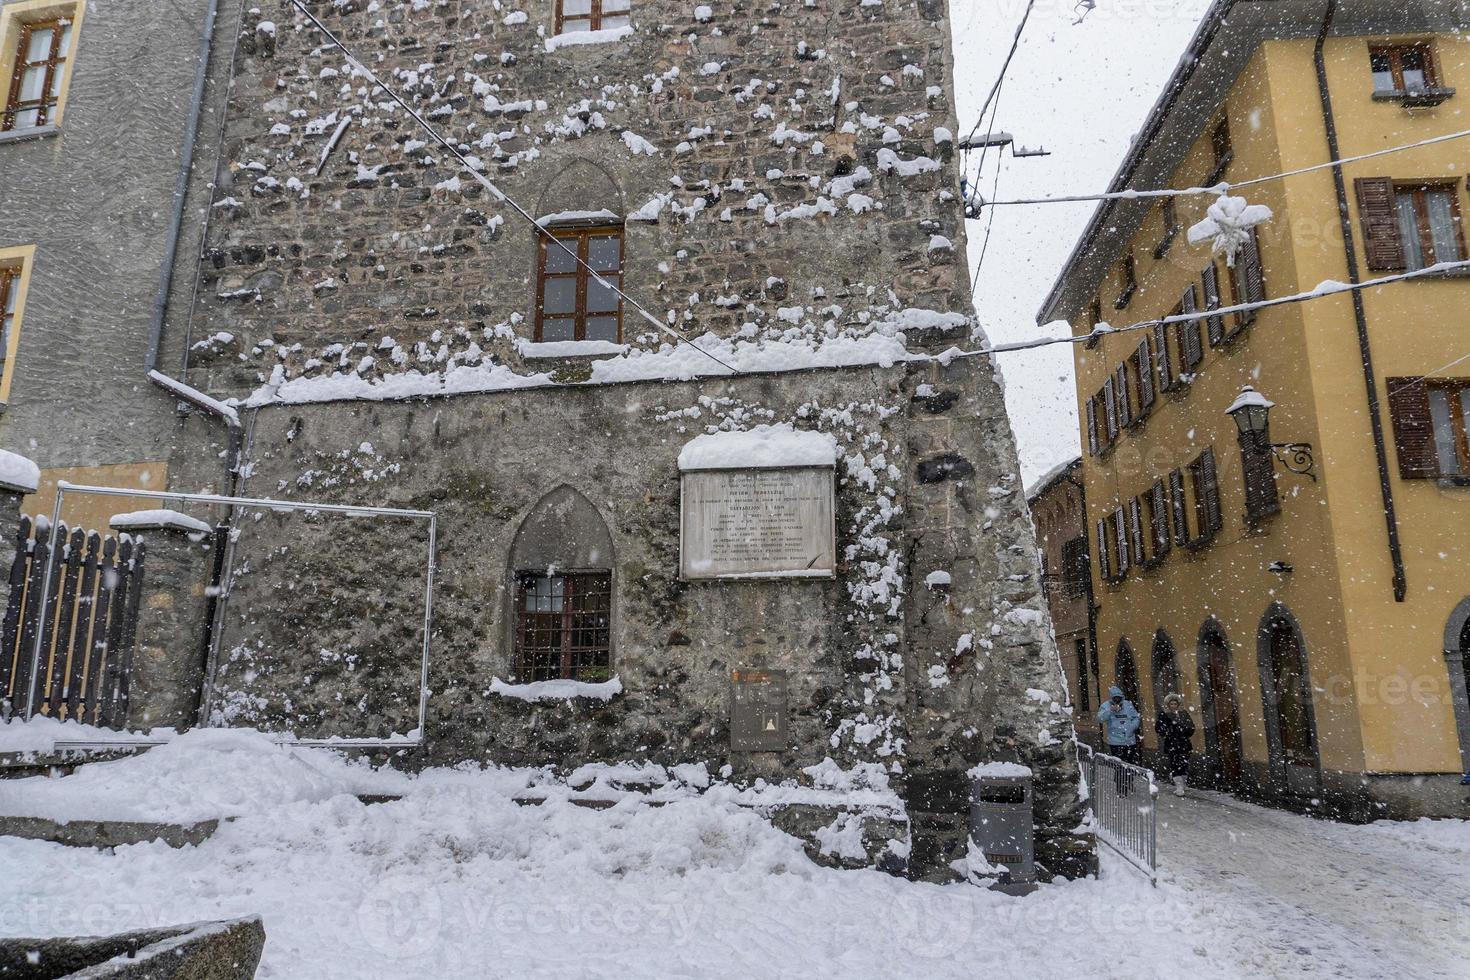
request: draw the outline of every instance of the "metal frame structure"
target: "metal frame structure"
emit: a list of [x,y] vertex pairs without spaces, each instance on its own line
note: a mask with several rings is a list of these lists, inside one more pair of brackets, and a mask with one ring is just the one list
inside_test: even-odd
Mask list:
[[[1158,883],[1157,840],[1157,788],[1153,771],[1100,752],[1078,739],[1074,742],[1087,757],[1086,766],[1093,813],[1097,822],[1096,839],[1120,856],[1126,863],[1146,876],[1154,888]],[[1135,790],[1141,790],[1146,800],[1129,800],[1113,791],[1119,781]],[[1104,782],[1113,783],[1104,792]]]
[[[172,502],[260,508],[281,512],[309,511],[357,516],[395,517],[428,521],[428,558],[426,566],[424,598],[424,618],[419,689],[417,734],[410,737],[301,739],[283,736],[277,740],[283,744],[345,748],[411,748],[422,744],[426,723],[430,645],[432,631],[434,586],[437,561],[437,516],[435,512],[390,508],[308,502],[80,485],[59,481],[57,487],[49,534],[49,548],[39,607],[44,609],[49,598],[51,570],[55,561],[63,505],[67,493],[136,498]],[[56,741],[56,748],[62,750],[152,746],[162,744],[162,739],[136,738],[132,739]],[[31,655],[31,691],[27,700],[26,721],[34,715],[40,656],[43,648],[44,631],[39,631]],[[212,688],[214,665],[212,658],[205,681],[207,689]],[[228,572],[226,568],[223,592],[228,595]]]

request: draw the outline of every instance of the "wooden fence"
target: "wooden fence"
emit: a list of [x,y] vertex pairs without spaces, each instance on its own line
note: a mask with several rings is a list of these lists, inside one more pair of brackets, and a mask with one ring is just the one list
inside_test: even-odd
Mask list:
[[[130,667],[135,643],[146,550],[145,544],[125,536],[110,536],[59,526],[56,561],[51,562],[49,587],[42,583],[47,571],[50,535],[46,522],[24,517],[19,528],[16,559],[9,572],[9,594],[0,641],[0,693],[10,713],[24,717],[34,696],[34,714],[120,729],[126,724]],[[35,678],[31,673],[38,635],[41,649]],[[41,599],[43,590],[47,596],[43,611]]]

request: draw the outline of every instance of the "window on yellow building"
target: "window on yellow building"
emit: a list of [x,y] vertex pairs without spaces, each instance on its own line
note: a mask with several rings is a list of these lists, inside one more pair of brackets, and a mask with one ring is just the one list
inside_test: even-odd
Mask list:
[[1450,478],[1457,481],[1470,479],[1470,379],[1429,379],[1421,377],[1387,378],[1388,398],[1401,474],[1406,479]]
[[1214,162],[1210,175],[1206,180],[1206,184],[1214,184],[1221,178],[1233,159],[1234,154],[1233,145],[1228,118],[1221,118],[1211,133],[1211,146]]
[[1458,189],[1454,183],[1436,181],[1398,182],[1386,177],[1358,178],[1355,183],[1368,266],[1373,271],[1414,271],[1437,263],[1462,260],[1466,254]]
[[77,5],[72,3],[49,3],[23,2],[0,9],[0,78],[4,79],[4,109],[0,113],[0,132],[32,129],[59,124],[64,105],[75,40]]
[[1135,258],[1131,254],[1124,257],[1121,264],[1120,279],[1120,293],[1114,305],[1116,309],[1122,310],[1130,304],[1138,288],[1136,264]]
[[1431,46],[1427,43],[1408,44],[1374,46],[1370,48],[1370,63],[1375,91],[1381,93],[1422,91],[1438,86]]

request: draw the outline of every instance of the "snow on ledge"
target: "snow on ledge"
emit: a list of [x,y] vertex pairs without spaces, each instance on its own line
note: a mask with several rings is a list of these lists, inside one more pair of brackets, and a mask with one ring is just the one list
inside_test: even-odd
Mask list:
[[625,354],[629,349],[628,345],[599,340],[536,342],[522,340],[517,343],[518,352],[526,359],[555,358]]
[[1032,776],[1034,771],[1026,766],[1011,762],[988,762],[976,766],[967,771],[967,775],[973,778],[996,777],[1006,777],[1010,778]]
[[112,529],[133,531],[140,530],[166,529],[183,531],[193,534],[209,534],[212,528],[208,523],[177,511],[165,509],[156,509],[117,514],[112,516],[109,522]]
[[36,463],[25,457],[9,451],[0,450],[0,487],[23,493],[35,493],[39,485],[40,471]]
[[631,35],[633,31],[631,25],[603,30],[563,33],[545,39],[544,45],[547,52],[553,52],[562,47],[601,44],[617,42]]
[[494,676],[490,686],[490,693],[529,702],[558,700],[569,701],[578,697],[606,702],[622,692],[623,688],[619,677],[615,675],[608,681],[597,683],[582,682],[566,679],[533,682],[526,684],[510,684]]
[[837,447],[835,438],[827,433],[796,429],[789,424],[759,426],[750,430],[718,432],[699,436],[687,443],[680,452],[678,463],[681,471],[697,470],[835,466]]
[[566,210],[545,215],[536,219],[536,223],[542,227],[572,224],[617,222],[621,220],[617,214],[607,209],[599,210]]
[[173,728],[154,729],[150,732],[124,731],[105,729],[72,721],[63,721],[38,715],[27,721],[16,718],[0,724],[0,754],[17,753],[33,753],[47,755],[57,751],[58,743],[89,743],[101,746],[114,743],[124,747],[145,738],[168,741],[178,734]]

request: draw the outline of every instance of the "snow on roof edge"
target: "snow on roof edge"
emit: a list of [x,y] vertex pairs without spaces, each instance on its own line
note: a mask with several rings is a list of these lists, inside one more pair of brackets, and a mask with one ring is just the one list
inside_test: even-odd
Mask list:
[[37,464],[25,456],[6,450],[0,450],[0,486],[25,493],[33,493],[37,491],[40,479],[40,470]]

